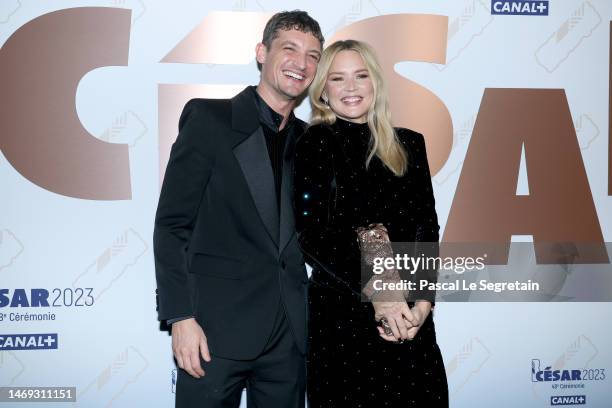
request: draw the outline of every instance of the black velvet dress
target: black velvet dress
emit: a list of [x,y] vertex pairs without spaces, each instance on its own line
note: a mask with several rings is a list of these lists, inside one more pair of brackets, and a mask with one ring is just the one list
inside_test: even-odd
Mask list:
[[300,244],[307,261],[313,268],[309,292],[309,317],[308,394],[310,408],[359,407],[448,407],[447,381],[441,354],[437,344],[433,319],[431,312],[414,340],[396,344],[383,340],[378,334],[372,304],[361,300],[360,254],[355,229],[373,223],[383,223],[387,228],[392,242],[437,242],[439,229],[423,136],[408,129],[395,129],[408,155],[409,164],[405,176],[397,177],[374,156],[367,169],[365,165],[370,139],[368,124],[357,124],[339,119],[332,125],[314,125],[297,141],[295,157],[295,190],[296,224]]

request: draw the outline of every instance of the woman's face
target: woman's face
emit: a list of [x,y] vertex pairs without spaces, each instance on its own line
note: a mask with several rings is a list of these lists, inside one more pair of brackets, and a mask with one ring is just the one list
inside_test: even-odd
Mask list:
[[367,113],[374,100],[374,90],[372,80],[365,64],[361,56],[358,52],[351,50],[344,50],[337,53],[331,65],[327,76],[323,94],[323,100],[327,99],[331,109],[339,118],[356,123],[365,123],[367,119]]

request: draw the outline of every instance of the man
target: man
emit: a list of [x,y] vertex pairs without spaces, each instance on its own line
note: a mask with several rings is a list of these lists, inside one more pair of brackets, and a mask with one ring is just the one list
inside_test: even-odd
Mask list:
[[257,87],[249,87],[230,100],[193,99],[187,103],[179,121],[179,134],[172,148],[156,214],[154,244],[160,320],[171,323],[173,351],[179,366],[176,394],[176,407],[238,407],[242,390],[246,386],[249,405],[266,408],[304,407],[306,330],[306,294],[307,276],[295,233],[292,205],[292,159],[295,140],[303,131],[305,124],[293,115],[293,109],[314,78],[324,41],[318,23],[302,10],[275,14],[265,27],[262,43],[256,46],[256,58],[262,74]]

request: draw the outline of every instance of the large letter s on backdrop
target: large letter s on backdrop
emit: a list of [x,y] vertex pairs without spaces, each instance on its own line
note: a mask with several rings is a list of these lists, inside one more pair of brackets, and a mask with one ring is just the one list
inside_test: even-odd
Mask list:
[[89,7],[62,10],[43,15],[27,23],[14,33],[0,49],[0,84],[2,103],[0,114],[0,151],[20,174],[44,189],[70,197],[98,200],[131,199],[131,191],[128,145],[107,143],[95,138],[84,129],[77,115],[75,103],[76,89],[81,78],[88,72],[99,67],[113,65],[127,65],[129,46],[131,10],[116,8]]

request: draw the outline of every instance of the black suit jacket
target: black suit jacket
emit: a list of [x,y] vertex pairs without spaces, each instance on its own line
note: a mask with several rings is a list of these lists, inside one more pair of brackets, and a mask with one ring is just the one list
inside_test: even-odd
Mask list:
[[[295,232],[292,198],[292,172],[295,138],[286,141],[284,156],[280,211],[277,206],[272,168],[252,91],[246,89],[230,100],[193,99],[186,104],[179,121],[179,134],[172,148],[159,200],[154,229],[154,248],[158,294],[158,319],[163,320],[184,316],[195,316],[205,332],[212,355],[236,359],[253,359],[262,351],[271,332],[278,307],[284,307],[299,350],[306,352],[307,275]],[[298,121],[297,126],[304,127],[304,122]]]

